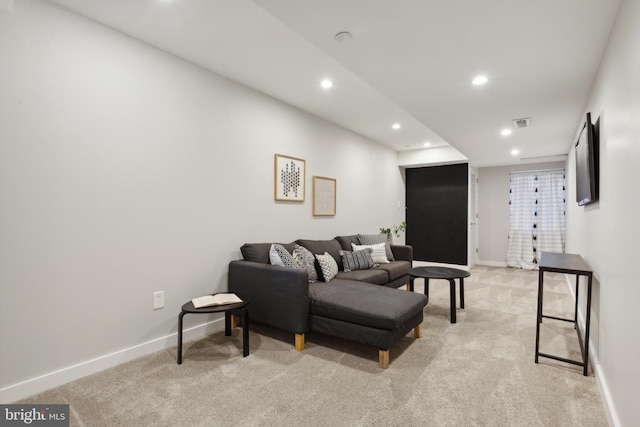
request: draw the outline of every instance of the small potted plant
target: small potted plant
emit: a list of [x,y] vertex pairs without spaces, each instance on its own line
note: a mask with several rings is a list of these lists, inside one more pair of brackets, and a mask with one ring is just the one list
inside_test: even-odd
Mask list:
[[406,232],[406,228],[407,226],[406,221],[401,221],[403,222],[399,225],[398,226],[394,225],[393,227],[393,231],[396,237],[400,237],[400,233],[402,232]]
[[400,233],[405,232],[406,230],[406,225],[407,227],[406,221],[401,221],[403,222],[399,225],[393,225],[392,228],[380,228],[380,233],[382,234],[386,234],[389,244],[392,244],[393,240],[391,232],[397,237],[400,237]]

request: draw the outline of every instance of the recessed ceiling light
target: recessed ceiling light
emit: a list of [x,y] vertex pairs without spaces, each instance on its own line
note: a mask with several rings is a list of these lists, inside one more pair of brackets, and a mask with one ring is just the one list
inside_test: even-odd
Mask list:
[[511,152],[512,157],[513,156],[517,156],[520,153],[519,150],[515,149],[514,148]]
[[478,75],[480,76],[476,76],[472,81],[472,84],[478,86],[486,84],[488,82],[488,78],[487,77],[483,75]]
[[426,147],[432,146],[431,145],[431,143],[427,141],[425,142],[424,142],[423,146]]
[[401,127],[402,126],[398,123],[394,123],[392,126],[393,129],[396,130],[400,129]]
[[333,85],[332,81],[328,79],[325,79],[321,81],[321,87],[325,89],[328,89],[332,87]]
[[501,133],[502,136],[506,136],[511,135],[512,131],[510,129],[506,129],[506,128],[502,130]]

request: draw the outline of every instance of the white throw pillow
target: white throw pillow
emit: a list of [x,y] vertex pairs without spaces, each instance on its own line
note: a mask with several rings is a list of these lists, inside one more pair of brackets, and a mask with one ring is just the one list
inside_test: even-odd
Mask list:
[[281,266],[284,267],[284,264],[280,256],[276,250],[275,245],[276,244],[272,244],[270,248],[269,254],[270,262],[273,265]]
[[379,264],[383,264],[390,263],[386,256],[385,243],[382,243],[370,245],[358,245],[351,243],[353,251],[367,249],[365,248],[369,248],[373,249],[371,254],[374,263]]

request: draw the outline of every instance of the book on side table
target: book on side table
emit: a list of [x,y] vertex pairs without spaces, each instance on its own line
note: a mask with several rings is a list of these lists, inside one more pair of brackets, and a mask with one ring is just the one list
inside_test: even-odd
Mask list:
[[195,308],[211,307],[212,306],[240,303],[244,302],[236,294],[232,293],[220,293],[213,295],[208,295],[195,298],[192,299],[192,302]]

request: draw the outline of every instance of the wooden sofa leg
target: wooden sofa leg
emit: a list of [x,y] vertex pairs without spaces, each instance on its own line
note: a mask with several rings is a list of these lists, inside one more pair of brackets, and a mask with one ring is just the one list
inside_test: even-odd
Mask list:
[[237,316],[232,314],[231,317],[231,328],[237,328],[238,326],[238,318]]
[[295,349],[298,351],[303,351],[304,349],[305,342],[304,338],[304,334],[295,334]]
[[379,364],[380,368],[385,369],[387,369],[389,365],[389,350],[379,350]]
[[422,336],[421,323],[414,328],[414,338],[418,339],[421,338],[422,338]]

